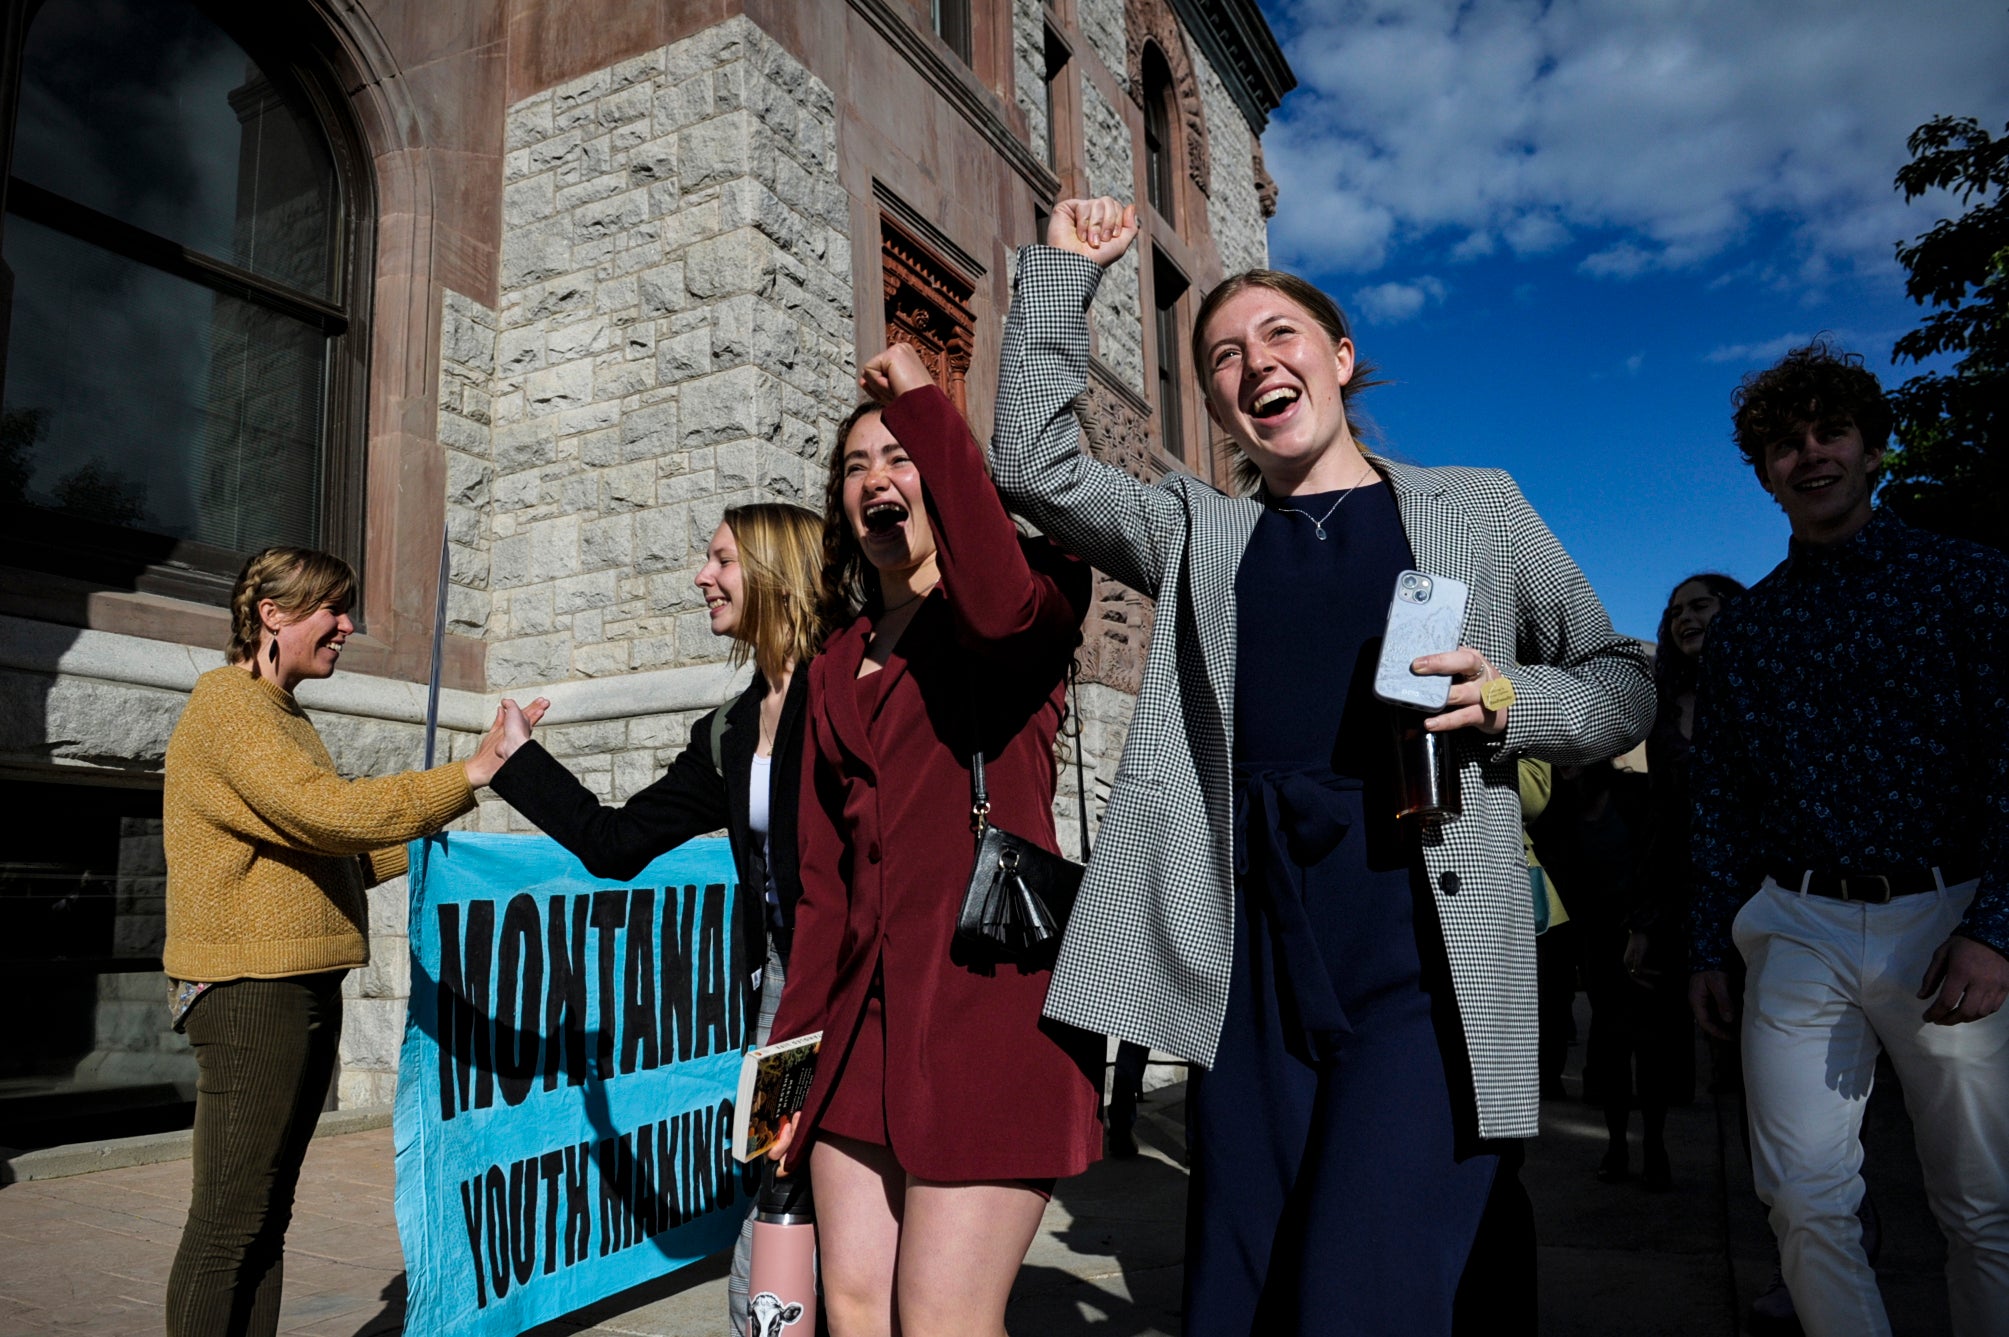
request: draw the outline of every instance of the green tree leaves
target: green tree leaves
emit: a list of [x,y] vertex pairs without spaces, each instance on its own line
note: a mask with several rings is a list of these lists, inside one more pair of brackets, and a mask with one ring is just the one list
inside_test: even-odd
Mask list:
[[1971,117],[1939,117],[1916,129],[1907,141],[1913,160],[1898,171],[1895,184],[1912,201],[1932,190],[1950,191],[1964,209],[1895,251],[1907,273],[1906,292],[1915,302],[1937,308],[1894,345],[1893,360],[1921,361],[1958,353],[1951,375],[1923,372],[1893,392],[1896,447],[1886,459],[1884,499],[1913,523],[1998,546],[2009,546],[2009,126],[1995,139]]

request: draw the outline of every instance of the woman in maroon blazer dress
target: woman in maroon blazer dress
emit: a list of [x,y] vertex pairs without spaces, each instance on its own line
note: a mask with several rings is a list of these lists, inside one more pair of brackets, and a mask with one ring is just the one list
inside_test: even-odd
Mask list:
[[1090,570],[1043,539],[1022,539],[1003,510],[966,424],[909,347],[898,344],[866,365],[860,382],[878,406],[847,421],[833,456],[826,524],[827,577],[864,610],[831,637],[810,670],[809,737],[799,813],[802,887],[791,968],[772,1034],[776,1040],[822,1029],[817,1076],[786,1153],[792,1163],[811,1145],[826,1307],[834,1337],[906,1334],[1002,1335],[1004,1306],[1054,1179],[1079,1173],[1099,1155],[1100,1038],[1041,1020],[1049,970],[973,960],[951,943],[956,913],[974,863],[969,755],[982,745],[995,824],[1054,850],[1052,745],[1062,714],[1065,678],[1090,596]]

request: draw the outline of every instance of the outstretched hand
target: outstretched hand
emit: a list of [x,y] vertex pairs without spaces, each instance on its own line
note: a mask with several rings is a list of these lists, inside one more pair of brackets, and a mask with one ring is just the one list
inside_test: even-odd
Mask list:
[[1123,206],[1110,196],[1090,200],[1074,199],[1061,201],[1055,208],[1048,223],[1047,242],[1049,246],[1083,256],[1106,268],[1122,256],[1129,248],[1139,232],[1136,205]]
[[470,787],[478,789],[491,783],[503,764],[522,744],[530,740],[532,731],[550,707],[548,699],[539,697],[527,707],[519,707],[513,699],[504,698],[489,730],[474,755],[463,764]]
[[924,388],[935,383],[918,353],[911,345],[895,341],[885,350],[868,361],[861,370],[859,384],[864,393],[876,403],[887,406],[901,395],[913,390]]

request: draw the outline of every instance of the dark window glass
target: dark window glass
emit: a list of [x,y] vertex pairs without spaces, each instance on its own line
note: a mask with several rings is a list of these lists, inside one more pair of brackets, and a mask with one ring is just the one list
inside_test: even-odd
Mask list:
[[278,541],[315,540],[320,532],[324,335],[299,320],[179,278],[16,216],[7,223],[6,256],[16,275],[6,401],[11,415],[32,417],[34,438],[21,497],[28,505],[86,519],[248,552]]
[[[5,231],[5,259],[14,276],[0,440],[0,511],[11,512],[7,561],[211,598],[222,597],[216,580],[147,585],[144,571],[210,572],[227,580],[244,554],[274,542],[344,548],[330,520],[338,345],[351,328],[343,285],[350,229],[329,137],[294,75],[262,66],[197,7],[160,0],[51,0],[36,15],[24,46],[20,110]],[[125,566],[103,566],[100,557],[116,548]]]
[[1068,49],[1050,28],[1045,30],[1043,94],[1046,119],[1046,159],[1048,166],[1057,170],[1059,166],[1059,127],[1057,123],[1059,108],[1056,86],[1069,57]]
[[338,192],[334,166],[323,133],[299,98],[287,99],[229,36],[194,8],[177,3],[70,3],[49,3],[34,20],[25,52],[13,175],[103,214],[320,298],[333,295],[335,250],[333,228]]
[[23,1008],[0,1051],[0,1144],[23,1149],[189,1126],[196,1072],[192,1052],[171,1027],[161,960],[165,929],[161,793],[150,790],[0,780],[0,800],[11,819],[0,828],[0,966]]
[[1154,44],[1146,47],[1143,58],[1146,171],[1147,199],[1166,222],[1175,222],[1175,179],[1173,175],[1171,121],[1173,94],[1169,69],[1162,54]]
[[1186,458],[1179,371],[1180,339],[1178,305],[1188,286],[1187,280],[1165,256],[1154,248],[1153,261],[1158,404],[1164,449],[1176,458]]
[[932,27],[966,65],[972,58],[970,0],[930,0]]

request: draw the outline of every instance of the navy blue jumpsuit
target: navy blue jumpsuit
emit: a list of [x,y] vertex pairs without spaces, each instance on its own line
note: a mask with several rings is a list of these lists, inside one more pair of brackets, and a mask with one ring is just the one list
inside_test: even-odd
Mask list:
[[1341,493],[1273,500],[1256,527],[1237,573],[1236,798],[1236,930],[1232,978],[1216,1066],[1194,1074],[1188,1097],[1193,1170],[1189,1192],[1185,1330],[1196,1334],[1417,1337],[1451,1333],[1453,1302],[1499,1163],[1465,1134],[1471,1092],[1441,940],[1423,878],[1416,834],[1396,823],[1391,711],[1372,694],[1375,661],[1397,574],[1414,563],[1391,489],[1376,483],[1356,490],[1316,528]]

